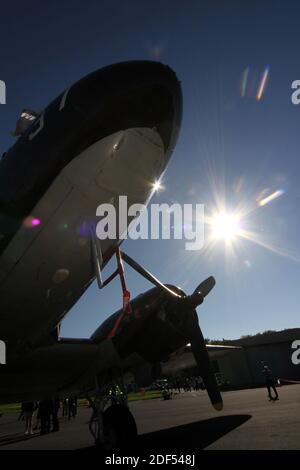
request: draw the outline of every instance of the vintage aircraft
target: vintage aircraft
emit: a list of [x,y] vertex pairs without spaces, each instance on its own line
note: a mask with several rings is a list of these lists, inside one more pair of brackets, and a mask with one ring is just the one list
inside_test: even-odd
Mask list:
[[[100,203],[110,202],[116,206],[119,195],[127,195],[130,203],[147,203],[153,191],[153,185],[165,169],[176,142],[180,126],[182,107],[181,87],[174,72],[167,66],[151,61],[132,61],[109,66],[88,75],[63,92],[41,114],[24,110],[18,122],[15,134],[20,137],[0,161],[0,337],[7,345],[7,365],[0,365],[0,402],[27,401],[74,395],[93,397],[94,412],[89,426],[97,442],[103,444],[108,438],[107,427],[114,429],[115,442],[120,443],[136,434],[134,419],[125,405],[119,403],[106,408],[104,390],[129,370],[134,372],[138,383],[152,382],[161,361],[189,342],[213,406],[218,410],[222,408],[222,401],[195,310],[215,284],[212,277],[200,284],[190,296],[177,287],[163,284],[119,249],[121,239],[100,241],[94,236],[95,211]],[[101,289],[116,275],[120,276],[123,293],[123,307],[104,322],[89,339],[64,339],[59,337],[59,325],[69,310],[96,278]],[[122,260],[155,285],[151,290],[130,301],[126,286]],[[115,254],[118,268],[107,281],[102,281],[101,270]]]

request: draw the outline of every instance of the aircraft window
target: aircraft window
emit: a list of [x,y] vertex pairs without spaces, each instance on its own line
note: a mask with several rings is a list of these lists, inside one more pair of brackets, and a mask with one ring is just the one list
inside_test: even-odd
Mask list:
[[20,116],[17,121],[15,130],[13,134],[14,136],[18,136],[23,134],[33,123],[37,118],[40,115],[37,112],[29,110],[23,110]]

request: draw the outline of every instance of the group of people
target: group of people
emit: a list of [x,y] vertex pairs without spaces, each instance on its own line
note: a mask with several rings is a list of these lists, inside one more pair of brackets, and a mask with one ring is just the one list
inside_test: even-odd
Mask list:
[[[173,380],[169,380],[164,387],[164,390],[171,393],[175,391],[180,393],[182,390],[186,392],[194,390],[196,391],[205,389],[205,385],[203,379],[199,376],[193,376],[191,377],[174,378]],[[263,361],[261,361],[262,371],[261,371],[265,378],[265,382],[268,393],[268,397],[270,401],[274,401],[279,400],[278,392],[276,387],[277,385],[277,381],[272,372],[269,366]]]
[[64,417],[68,417],[68,421],[69,420],[77,415],[77,397],[68,397],[70,398],[65,398],[62,402],[62,416]]
[[175,379],[169,383],[169,388],[180,393],[182,390],[186,392],[186,391],[190,391],[194,390],[196,391],[205,389],[205,386],[203,380],[200,376],[194,376],[190,377],[180,378]]
[[[59,432],[59,419],[58,415],[61,404],[59,398],[57,398],[40,401],[39,403],[35,402],[24,402],[21,406],[21,411],[18,420],[25,420],[25,434],[30,435],[34,434],[34,431],[39,430],[41,435],[43,435],[52,432]],[[77,412],[77,397],[70,397],[63,400],[62,405],[62,417],[75,418]],[[35,426],[33,423],[35,412],[37,412]]]

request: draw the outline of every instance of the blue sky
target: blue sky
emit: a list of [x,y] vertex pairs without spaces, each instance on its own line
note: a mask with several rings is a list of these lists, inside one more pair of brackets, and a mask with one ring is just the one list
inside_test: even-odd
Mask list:
[[[172,66],[182,83],[184,107],[182,127],[177,146],[164,177],[165,191],[154,196],[154,202],[204,203],[207,209],[213,205],[216,190],[225,195],[227,208],[232,210],[241,203],[252,207],[258,194],[267,187],[272,192],[281,188],[286,192],[273,202],[250,213],[243,222],[259,236],[259,240],[279,249],[281,255],[249,241],[238,240],[236,256],[226,255],[223,242],[218,242],[210,252],[186,252],[183,241],[127,240],[122,247],[163,281],[181,286],[188,294],[205,276],[214,275],[217,281],[215,289],[198,310],[204,336],[212,338],[233,338],[270,329],[279,329],[299,326],[299,300],[298,286],[300,271],[299,175],[300,107],[291,103],[291,82],[300,78],[300,60],[298,50],[300,35],[298,18],[300,10],[294,2],[262,1],[258,2],[174,1],[86,1],[34,2],[29,1],[2,5],[0,37],[1,51],[0,79],[5,80],[7,87],[7,104],[0,107],[0,152],[14,143],[9,134],[21,109],[25,107],[40,110],[66,87],[88,73],[111,63],[133,59],[156,59]],[[116,280],[101,293],[94,285],[70,312],[63,325],[62,334],[70,336],[88,336],[106,317],[121,305],[120,283]],[[128,268],[128,286],[133,296],[151,286]],[[261,101],[255,99],[261,76],[268,65],[270,74]],[[249,69],[246,97],[241,96],[241,78],[245,68]],[[238,181],[243,182],[238,193],[235,189]]]

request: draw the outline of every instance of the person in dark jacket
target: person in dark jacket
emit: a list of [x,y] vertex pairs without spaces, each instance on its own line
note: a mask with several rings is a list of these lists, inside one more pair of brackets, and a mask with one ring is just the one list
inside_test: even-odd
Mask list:
[[53,408],[52,401],[51,399],[49,400],[44,400],[39,403],[39,411],[41,427],[40,434],[42,435],[46,434],[50,432],[51,418],[52,412],[53,414]]
[[77,413],[77,398],[75,397],[69,397],[68,402],[68,419],[75,418],[75,417]]
[[62,416],[65,417],[63,416],[68,416],[68,398],[65,398],[62,403]]
[[54,398],[52,402],[52,432],[58,432],[59,430],[59,426],[58,413],[60,406],[60,401],[58,398]]
[[[272,373],[270,369],[265,363],[263,360],[261,363],[263,367],[262,372],[263,373],[265,377],[266,385],[268,392],[269,399],[270,401],[274,401],[279,399],[275,384],[275,380]],[[273,389],[274,393],[275,393],[275,397],[272,396],[271,389]]]

